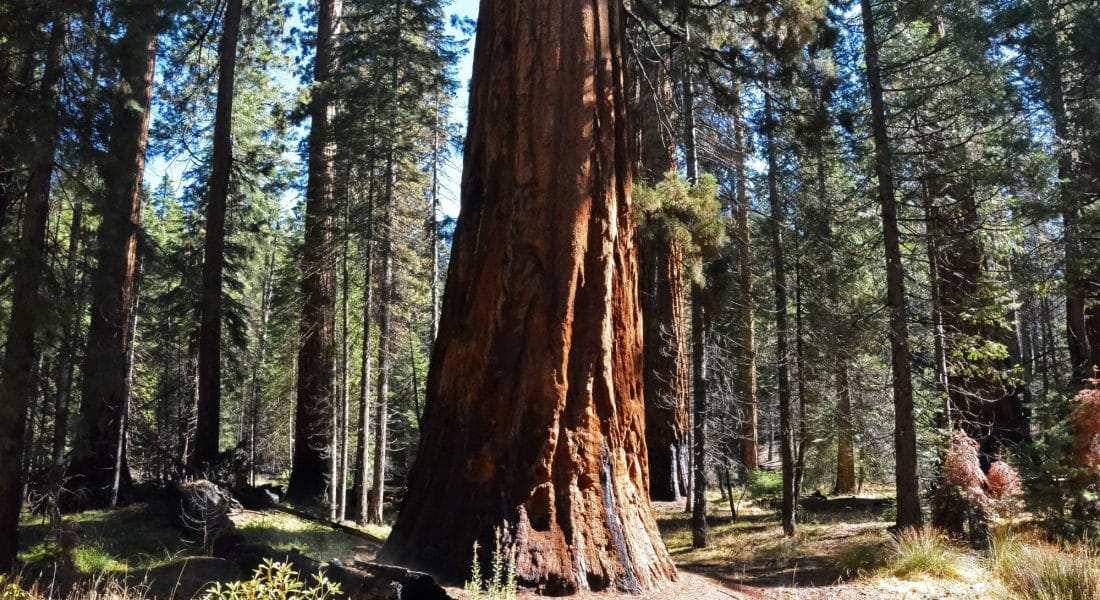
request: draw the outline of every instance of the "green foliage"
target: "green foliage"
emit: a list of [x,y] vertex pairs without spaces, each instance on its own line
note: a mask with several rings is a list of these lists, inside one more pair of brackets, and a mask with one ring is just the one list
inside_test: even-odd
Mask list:
[[478,543],[474,542],[470,580],[464,586],[467,600],[515,600],[517,591],[517,579],[515,569],[515,555],[507,551],[500,532],[497,531],[495,546],[490,558],[491,574],[487,577],[483,577],[481,570],[481,560]]
[[682,253],[684,265],[692,281],[704,285],[703,268],[705,261],[716,256],[726,242],[725,222],[718,199],[718,183],[711,174],[704,174],[694,186],[689,185],[685,179],[675,172],[669,171],[655,187],[636,181],[633,191],[633,207],[639,229],[645,237],[670,240]]
[[306,585],[292,568],[290,564],[270,561],[269,559],[257,568],[250,580],[227,583],[217,583],[203,596],[203,600],[330,600],[343,595],[338,584],[330,581],[321,574],[315,575],[312,584]]
[[769,471],[758,469],[753,474],[747,486],[755,499],[772,499],[778,497],[781,492],[782,486],[782,474],[777,471]]

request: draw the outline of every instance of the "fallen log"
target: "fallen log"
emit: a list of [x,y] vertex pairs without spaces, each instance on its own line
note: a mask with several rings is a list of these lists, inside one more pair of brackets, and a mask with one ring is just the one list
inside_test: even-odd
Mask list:
[[[355,561],[356,568],[349,567],[337,560],[322,563],[302,554],[296,549],[281,552],[266,545],[242,542],[230,549],[221,549],[226,553],[222,557],[238,565],[243,573],[252,573],[266,560],[290,564],[302,581],[312,582],[317,575],[323,575],[326,579],[339,585],[344,596],[352,600],[452,600],[444,588],[438,585],[430,575],[398,567]],[[362,565],[371,565],[369,570]]]
[[852,496],[848,497],[830,498],[817,495],[802,498],[799,502],[800,507],[807,510],[823,512],[861,510],[883,510],[893,505],[894,501],[890,499],[878,498],[865,498]]

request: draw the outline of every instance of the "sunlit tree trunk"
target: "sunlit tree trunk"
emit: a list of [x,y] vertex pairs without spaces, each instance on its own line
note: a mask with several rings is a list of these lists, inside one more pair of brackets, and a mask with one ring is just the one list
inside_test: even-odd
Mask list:
[[892,152],[887,127],[885,103],[879,63],[878,46],[871,0],[861,0],[866,72],[872,111],[872,130],[875,148],[875,169],[883,224],[887,281],[887,303],[889,310],[892,381],[895,415],[895,472],[897,503],[896,525],[900,528],[920,526],[922,519],[920,507],[916,438],[905,287],[905,278],[900,247],[900,237],[892,165]]
[[225,258],[225,220],[232,162],[232,124],[236,55],[241,20],[242,0],[227,0],[219,49],[217,100],[215,110],[209,190],[207,201],[201,307],[199,355],[199,401],[195,451],[192,457],[192,466],[204,465],[217,457],[220,441],[222,287]]
[[487,562],[497,530],[515,557],[519,582],[551,594],[612,588],[642,593],[673,577],[673,566],[661,540],[648,499],[642,376],[643,365],[634,240],[630,203],[631,170],[623,78],[621,5],[607,0],[548,0],[541,2],[483,0],[476,43],[460,215],[428,381],[423,434],[400,515],[378,558],[427,570],[451,582],[469,577],[473,542],[481,543],[480,560]]
[[154,5],[141,2],[125,4],[126,31],[112,50],[117,56],[119,67],[119,83],[111,103],[112,121],[107,155],[103,157],[101,168],[105,191],[99,210],[101,219],[97,234],[98,262],[92,284],[91,318],[84,361],[80,416],[74,439],[74,457],[69,469],[70,488],[81,507],[104,506],[109,502],[115,472],[119,473],[118,494],[125,498],[130,482],[128,463],[118,440],[123,437],[128,381],[132,318],[136,300],[137,245],[140,226],[141,194],[155,68],[157,32],[160,18]]
[[310,104],[311,124],[309,139],[309,157],[301,288],[303,301],[298,362],[294,455],[287,497],[297,503],[326,504],[330,489],[333,457],[331,441],[334,434],[333,407],[337,401],[334,382],[335,366],[335,309],[336,295],[334,250],[334,188],[336,148],[332,128],[335,106],[328,86],[337,67],[336,40],[342,5],[341,0],[323,0],[319,3],[313,97]]

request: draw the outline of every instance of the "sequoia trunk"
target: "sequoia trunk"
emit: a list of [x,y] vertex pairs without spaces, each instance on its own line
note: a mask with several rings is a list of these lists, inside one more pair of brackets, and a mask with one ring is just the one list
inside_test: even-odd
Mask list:
[[336,150],[331,131],[335,108],[326,85],[336,68],[336,34],[341,8],[341,0],[323,0],[318,9],[317,45],[314,72],[315,87],[311,104],[311,122],[303,257],[301,341],[298,358],[298,373],[293,464],[287,494],[293,501],[320,504],[326,501],[333,457],[329,449],[334,427],[333,418],[335,358],[335,269],[333,247],[334,162]]
[[[688,376],[686,317],[684,313],[685,289],[681,254],[675,240],[658,232],[651,240],[639,235],[639,260],[642,274],[640,286],[644,332],[644,384],[647,446],[650,471],[650,497],[655,500],[676,501],[684,492],[680,475],[685,467],[688,418],[687,394]],[[647,69],[640,91],[637,112],[641,138],[640,174],[653,186],[668,172],[676,169],[675,146],[667,127],[663,126],[662,113],[674,104],[671,83],[660,63]]]
[[93,279],[91,318],[84,361],[80,416],[73,445],[74,457],[69,469],[70,489],[83,507],[108,505],[117,470],[119,475],[118,496],[125,497],[131,481],[124,446],[120,446],[128,394],[129,354],[132,318],[136,295],[137,248],[140,225],[141,193],[155,68],[158,15],[155,5],[142,2],[128,4],[126,32],[113,50],[118,56],[119,84],[111,105],[112,121],[108,151],[101,166],[105,192],[99,212],[101,219],[98,231],[98,264]]
[[514,553],[519,582],[550,594],[611,588],[641,592],[674,577],[674,568],[660,538],[648,497],[642,380],[643,359],[630,193],[631,180],[621,54],[622,29],[620,4],[609,0],[548,0],[536,3],[482,0],[475,54],[460,214],[429,377],[421,443],[400,516],[379,557],[428,570],[453,583],[469,577],[472,543],[492,549],[495,530]]

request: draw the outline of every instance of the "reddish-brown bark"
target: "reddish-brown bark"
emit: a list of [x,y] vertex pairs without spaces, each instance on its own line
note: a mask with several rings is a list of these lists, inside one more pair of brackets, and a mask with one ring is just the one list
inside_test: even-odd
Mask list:
[[590,589],[651,590],[674,576],[674,568],[660,538],[648,497],[642,378],[643,359],[633,229],[630,208],[631,175],[621,56],[622,32],[620,5],[609,0],[482,1],[475,55],[460,215],[428,382],[422,440],[400,516],[379,557],[428,570],[450,582],[469,576],[472,543],[491,548],[494,530],[500,530],[515,553],[518,580],[550,594]]
[[112,52],[117,53],[120,68],[118,91],[112,103],[111,135],[108,150],[101,167],[106,195],[99,209],[101,220],[98,230],[98,266],[93,277],[91,315],[83,372],[81,407],[73,444],[74,459],[69,469],[70,483],[76,502],[85,507],[107,505],[119,471],[119,496],[125,497],[130,481],[124,446],[120,446],[128,396],[129,353],[136,292],[137,246],[140,224],[141,192],[155,67],[157,31],[159,27],[157,8],[151,4],[138,2],[126,6],[127,30]]
[[328,485],[332,470],[331,440],[334,433],[333,408],[335,400],[335,315],[336,285],[334,255],[334,188],[336,147],[332,139],[332,123],[336,108],[327,85],[337,66],[336,35],[342,4],[341,0],[323,0],[318,7],[318,23],[309,145],[308,174],[301,288],[303,303],[300,329],[301,343],[298,356],[297,399],[295,421],[295,448],[287,496],[296,502],[323,504],[327,502]]
[[758,414],[755,323],[754,277],[752,267],[751,229],[749,223],[749,205],[745,164],[746,146],[744,137],[745,127],[741,112],[739,89],[734,88],[735,97],[734,128],[736,187],[737,202],[735,210],[736,239],[738,259],[739,301],[738,311],[737,384],[740,403],[740,452],[742,481],[746,480],[758,468]]

